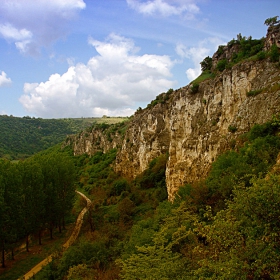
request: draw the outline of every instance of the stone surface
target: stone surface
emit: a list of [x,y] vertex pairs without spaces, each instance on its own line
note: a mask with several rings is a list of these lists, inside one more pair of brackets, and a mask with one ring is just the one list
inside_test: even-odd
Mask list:
[[[212,163],[220,153],[234,146],[235,141],[238,141],[238,136],[246,132],[256,123],[261,124],[270,120],[273,115],[280,113],[280,68],[267,59],[260,61],[249,61],[238,64],[229,69],[225,70],[214,78],[200,83],[198,93],[192,94],[190,85],[174,91],[165,102],[138,111],[129,121],[126,133],[122,136],[116,132],[109,141],[105,131],[99,130],[93,130],[89,132],[84,132],[70,140],[76,154],[86,153],[92,154],[100,149],[105,152],[112,148],[119,148],[114,169],[125,177],[134,178],[148,167],[149,162],[156,157],[164,153],[169,155],[166,172],[166,179],[169,197],[171,201],[179,187],[187,183],[191,183],[206,177],[210,169]],[[260,93],[254,96],[247,96],[247,92],[260,89]]]

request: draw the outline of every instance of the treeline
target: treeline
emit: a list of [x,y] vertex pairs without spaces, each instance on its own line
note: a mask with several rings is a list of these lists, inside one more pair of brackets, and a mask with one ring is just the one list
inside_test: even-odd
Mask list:
[[114,150],[106,154],[98,153],[91,157],[84,155],[76,158],[76,164],[79,169],[79,185],[92,196],[93,206],[85,220],[87,233],[65,252],[59,252],[56,258],[35,278],[42,279],[93,279],[97,280],[122,279],[267,279],[279,279],[280,247],[279,207],[280,203],[280,167],[275,165],[280,149],[280,140],[279,136],[280,118],[276,116],[272,121],[262,125],[255,125],[250,132],[236,139],[232,146],[232,150],[218,157],[213,165],[208,178],[193,185],[182,186],[173,202],[167,201],[165,178],[165,172],[168,155],[162,155],[151,162],[148,169],[132,181],[128,181],[114,172],[111,166],[116,154]]
[[58,227],[60,232],[65,226],[65,217],[73,207],[75,171],[72,159],[64,153],[54,152],[48,153],[42,153],[26,160],[13,163],[5,159],[0,159],[0,246],[2,254],[2,267],[5,267],[5,254],[10,250],[13,258],[14,247],[19,245],[18,241],[26,240],[26,250],[29,251],[29,239],[30,235],[36,236],[40,245],[42,232],[48,229],[51,238],[53,238],[53,231],[54,227]]
[[21,118],[12,116],[0,115],[0,158],[6,158],[11,160],[16,159],[23,159],[49,148],[63,141],[67,135],[77,133],[89,126],[94,122],[94,119],[48,119],[25,117]]

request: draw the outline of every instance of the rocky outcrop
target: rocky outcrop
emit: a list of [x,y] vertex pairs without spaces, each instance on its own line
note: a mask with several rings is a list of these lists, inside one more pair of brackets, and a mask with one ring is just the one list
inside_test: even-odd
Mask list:
[[[68,139],[68,144],[72,145],[75,154],[87,153],[92,154],[100,150],[105,152],[113,148],[118,148],[116,162],[114,167],[117,172],[128,178],[134,178],[148,167],[149,162],[156,157],[164,153],[169,154],[166,171],[166,180],[169,198],[172,200],[179,187],[187,183],[191,183],[206,177],[214,160],[227,149],[234,148],[239,136],[245,133],[255,124],[261,124],[267,122],[275,115],[280,113],[280,71],[279,64],[270,62],[269,58],[257,61],[249,59],[236,64],[229,69],[216,73],[216,76],[199,83],[198,91],[194,91],[192,84],[174,91],[170,94],[163,94],[159,99],[154,101],[145,109],[138,110],[127,124],[125,135],[122,133],[123,129],[99,128],[93,127],[91,131],[84,132],[79,135]],[[233,52],[239,50],[232,46],[223,47],[222,56],[215,53],[213,57],[214,65],[220,59],[227,59],[231,57]],[[276,42],[280,31],[275,33],[273,28],[264,42],[267,47],[272,42]]]
[[[280,113],[280,70],[267,60],[259,62],[248,62],[236,65],[231,70],[226,70],[215,78],[201,83],[197,94],[192,94],[191,85],[175,91],[168,101],[136,114],[131,122],[120,150],[118,154],[115,169],[127,177],[133,178],[147,168],[149,162],[158,155],[168,152],[169,156],[166,172],[166,178],[169,196],[171,200],[180,186],[202,179],[208,174],[211,164],[221,152],[233,147],[239,135],[247,131],[256,123],[263,123],[271,119],[273,115]],[[247,94],[255,91],[260,93],[255,96],[247,96]]]
[[70,145],[74,151],[74,155],[78,155],[85,154],[92,155],[99,151],[101,151],[105,153],[112,149],[120,147],[123,139],[123,136],[119,128],[122,124],[116,124],[115,127],[117,128],[112,130],[112,127],[110,125],[102,124],[104,125],[94,125],[86,130],[77,135],[72,135],[68,136],[64,144],[64,146]]
[[265,50],[269,50],[271,47],[271,46],[275,44],[279,49],[280,47],[280,24],[276,24],[269,27],[267,33],[265,43],[265,47],[264,45]]

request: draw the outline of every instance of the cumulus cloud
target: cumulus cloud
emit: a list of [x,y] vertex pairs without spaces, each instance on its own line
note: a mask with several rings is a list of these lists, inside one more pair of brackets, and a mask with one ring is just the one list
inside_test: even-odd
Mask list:
[[42,46],[46,47],[58,39],[64,36],[67,31],[67,23],[75,17],[78,11],[85,8],[86,6],[83,0],[33,0],[27,0],[23,1],[15,0],[10,0],[1,2],[0,9],[0,35],[5,39],[11,42],[15,43],[15,45],[22,53],[34,55],[38,54]]
[[174,85],[170,71],[173,65],[173,61],[167,56],[162,56],[149,54],[139,55],[136,53],[140,50],[135,46],[133,41],[115,34],[111,34],[104,42],[89,38],[89,44],[94,47],[98,54],[90,59],[85,65],[81,63],[69,67],[67,72],[61,75],[56,74],[51,75],[48,81],[39,83],[25,83],[24,88],[24,95],[21,96],[20,101],[27,111],[38,116],[47,118],[93,116],[109,115],[112,116],[127,116],[132,114],[139,105],[139,103],[147,103],[160,93],[170,88]]
[[199,12],[199,8],[195,3],[193,0],[173,0],[169,1],[165,0],[154,0],[142,2],[138,0],[127,0],[127,3],[129,7],[133,9],[142,14],[149,15],[158,15],[167,16],[176,15],[187,14],[189,19]]
[[201,67],[200,62],[202,62],[204,58],[208,56],[216,50],[218,46],[224,43],[220,39],[216,38],[208,38],[198,43],[200,44],[196,47],[187,48],[184,44],[178,43],[176,47],[176,52],[180,57],[184,59],[185,58],[192,60],[194,67],[192,68],[187,69],[186,72],[187,78],[191,81],[198,77],[201,73]]
[[0,77],[0,87],[2,87],[10,85],[12,83],[11,79],[7,77],[7,74],[3,71],[2,70]]

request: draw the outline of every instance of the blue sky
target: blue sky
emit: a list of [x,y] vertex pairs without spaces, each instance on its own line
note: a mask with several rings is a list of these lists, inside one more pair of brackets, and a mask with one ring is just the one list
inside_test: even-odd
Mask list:
[[144,107],[159,94],[171,88],[175,89],[185,86],[200,74],[200,63],[207,55],[212,56],[219,45],[224,44],[236,37],[238,33],[258,39],[266,35],[267,27],[263,24],[266,19],[280,14],[280,0],[275,0],[2,0],[0,8],[0,114],[49,118],[116,116],[131,116],[138,107]]

